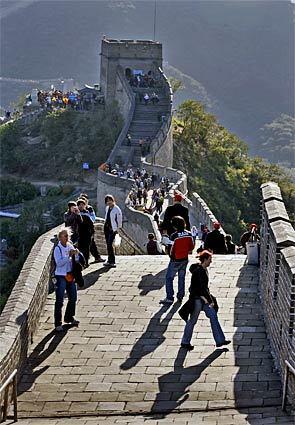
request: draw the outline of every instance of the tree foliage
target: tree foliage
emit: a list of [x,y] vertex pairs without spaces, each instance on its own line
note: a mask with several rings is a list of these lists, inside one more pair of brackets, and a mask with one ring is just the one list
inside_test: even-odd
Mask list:
[[1,178],[0,181],[1,186],[0,199],[0,207],[22,203],[20,202],[33,199],[38,196],[38,192],[36,188],[30,183],[20,179],[6,178]]
[[279,166],[266,164],[261,158],[251,158],[248,154],[247,146],[233,134],[218,124],[214,116],[206,113],[203,106],[196,101],[188,100],[179,107],[175,123],[176,129],[174,136],[175,145],[174,150],[174,166],[185,171],[188,177],[189,188],[191,192],[195,191],[203,198],[216,216],[222,223],[226,231],[232,234],[238,242],[240,233],[245,229],[247,223],[259,221],[260,197],[261,199],[260,186],[263,182],[271,180],[275,181],[280,185],[286,206],[289,212],[293,217],[294,193],[294,185]]
[[[115,142],[123,124],[122,118],[116,105],[112,105],[102,110],[81,113],[71,110],[59,110],[42,116],[27,127],[15,122],[0,128],[0,135],[2,142],[1,156],[2,160],[2,167],[5,172],[42,179],[51,178],[58,180],[76,179],[82,176],[82,162],[88,162],[91,169],[95,169],[106,160]],[[40,136],[40,142],[36,144],[30,144],[27,139]]]
[[260,154],[274,163],[279,163],[290,168],[295,167],[295,119],[287,114],[282,114],[270,123],[263,126],[260,130]]
[[183,82],[174,77],[169,77],[168,79],[171,86],[171,87],[173,94],[174,94],[178,91],[183,89],[184,87]]

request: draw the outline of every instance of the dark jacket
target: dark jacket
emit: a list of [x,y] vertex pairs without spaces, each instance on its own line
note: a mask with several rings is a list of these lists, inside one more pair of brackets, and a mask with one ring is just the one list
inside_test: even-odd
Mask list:
[[221,232],[217,229],[212,230],[214,231],[209,232],[206,239],[204,244],[204,248],[212,250],[214,254],[227,254],[227,249],[224,235],[220,233]]
[[191,226],[190,225],[188,208],[185,207],[179,203],[175,203],[174,205],[170,206],[169,205],[165,211],[165,212],[163,221],[161,225],[161,229],[166,230],[169,236],[173,233],[175,232],[175,230],[172,226],[171,222],[172,218],[176,216],[180,216],[185,220],[186,226],[186,230],[190,231]]
[[201,296],[205,297],[209,304],[214,303],[214,300],[210,293],[208,286],[208,275],[205,269],[199,264],[192,264],[189,270],[192,274],[191,280],[191,284],[189,290],[190,294],[189,299],[182,307],[179,311],[179,314],[182,319],[186,321],[188,320],[188,316],[194,311],[195,303],[195,299],[201,297]]
[[91,219],[87,213],[83,213],[81,214],[82,218],[82,222],[79,223],[79,227],[78,231],[79,237],[79,244],[84,243],[90,243],[92,237],[94,233],[94,227],[93,223]]
[[74,255],[73,258],[73,272],[74,278],[76,282],[79,287],[83,287],[84,285],[84,279],[82,275],[82,271],[86,264],[85,258],[84,257],[82,253],[80,251],[79,255],[79,259],[77,262]]
[[64,213],[64,219],[65,225],[66,227],[70,227],[72,232],[71,239],[73,243],[77,242],[79,234],[79,226],[82,222],[82,218],[80,214],[78,214],[72,213],[68,211],[69,212]]

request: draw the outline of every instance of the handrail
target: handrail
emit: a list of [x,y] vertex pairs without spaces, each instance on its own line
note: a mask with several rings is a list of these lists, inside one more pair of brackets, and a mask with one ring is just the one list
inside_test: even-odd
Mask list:
[[12,383],[13,388],[12,395],[14,407],[14,422],[18,422],[17,411],[17,369],[15,369],[0,388],[0,394],[5,390],[4,398],[3,411],[1,422],[3,422],[7,420],[8,405],[9,393],[9,385]]
[[131,102],[131,106],[125,123],[121,131],[111,152],[108,158],[107,162],[113,163],[117,150],[121,147],[122,143],[126,138],[130,125],[131,121],[132,121],[135,109],[135,96],[136,96],[127,82],[124,75],[122,71],[122,67],[118,67],[117,72],[118,77],[119,77],[122,84],[125,88],[128,96]]
[[289,372],[291,371],[295,377],[295,368],[290,364],[288,360],[285,360],[285,371],[283,387],[282,407],[282,411],[286,411],[287,397],[287,392],[289,376]]
[[167,136],[169,130],[171,125],[171,119],[172,121],[171,115],[173,99],[173,94],[171,86],[169,82],[162,69],[159,67],[155,70],[160,74],[160,78],[164,84],[164,89],[170,100],[169,104],[169,108],[167,112],[168,116],[167,121],[163,122],[152,142],[150,146],[150,151],[151,161],[154,165],[155,161],[155,157],[157,152],[162,145]]

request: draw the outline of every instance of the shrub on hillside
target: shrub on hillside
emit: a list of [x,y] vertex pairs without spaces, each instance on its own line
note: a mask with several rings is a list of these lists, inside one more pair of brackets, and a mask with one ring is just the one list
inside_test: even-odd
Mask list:
[[[70,182],[83,178],[82,164],[87,161],[91,169],[96,169],[101,163],[105,162],[114,145],[123,125],[123,121],[116,103],[102,109],[86,112],[79,112],[72,110],[59,110],[43,115],[30,125],[23,126],[16,122],[0,127],[0,135],[2,142],[2,167],[5,172],[20,174],[38,179],[51,179]],[[41,137],[42,142],[34,145],[27,143],[26,138],[29,133]]]
[[295,186],[279,166],[266,164],[261,158],[251,158],[248,154],[247,146],[233,134],[220,125],[214,116],[206,113],[202,105],[196,101],[188,100],[179,107],[175,122],[177,129],[174,133],[174,166],[187,173],[190,192],[196,191],[204,199],[215,215],[222,223],[226,231],[232,234],[237,242],[241,233],[245,228],[247,223],[254,222],[259,222],[260,200],[261,196],[260,185],[264,182],[271,180],[276,181],[280,186],[287,209],[292,219],[294,215],[293,205],[294,207]]
[[19,179],[7,178],[1,178],[0,182],[1,186],[0,197],[0,203],[1,207],[17,204],[22,203],[20,202],[31,200],[38,196],[38,192],[36,188],[30,183]]

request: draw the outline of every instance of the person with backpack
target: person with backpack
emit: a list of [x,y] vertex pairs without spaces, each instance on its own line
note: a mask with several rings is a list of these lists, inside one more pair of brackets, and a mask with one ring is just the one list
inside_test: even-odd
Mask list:
[[64,321],[65,323],[77,326],[80,322],[74,318],[75,315],[77,298],[77,290],[73,274],[73,255],[78,257],[79,252],[69,241],[69,233],[68,229],[63,229],[58,234],[58,244],[54,247],[53,256],[55,265],[55,269],[54,273],[56,280],[55,290],[56,296],[54,311],[55,330],[61,333],[64,329],[62,325],[62,310],[65,292],[67,293],[68,301],[64,316]]
[[188,255],[194,250],[194,242],[191,233],[185,229],[185,221],[180,215],[172,218],[171,222],[175,232],[170,236],[171,246],[169,256],[170,254],[170,260],[166,274],[166,281],[165,285],[166,289],[166,298],[160,301],[161,304],[173,304],[174,300],[173,279],[178,273],[178,285],[177,300],[181,303],[185,293],[185,277],[188,260]]

